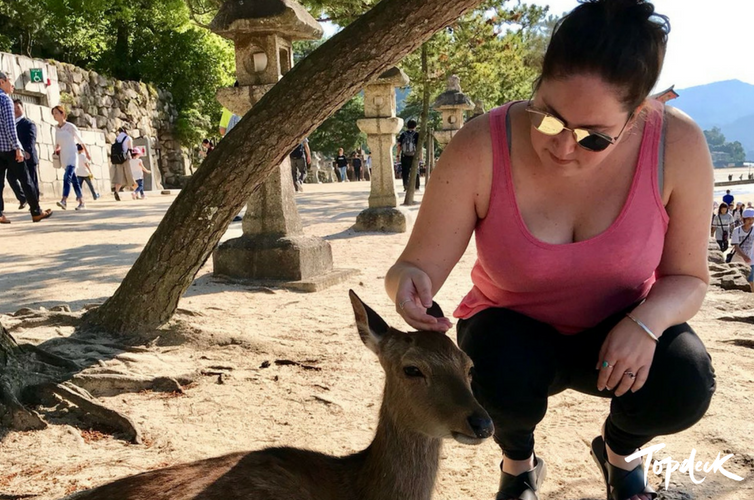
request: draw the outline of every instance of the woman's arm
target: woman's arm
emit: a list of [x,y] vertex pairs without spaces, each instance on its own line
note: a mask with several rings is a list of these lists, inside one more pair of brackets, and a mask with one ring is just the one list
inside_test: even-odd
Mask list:
[[672,108],[667,108],[668,125],[666,139],[665,174],[665,191],[663,195],[669,219],[662,258],[656,273],[657,279],[645,302],[636,309],[634,315],[646,324],[659,337],[666,328],[690,320],[701,307],[709,282],[707,255],[708,238],[707,227],[708,207],[712,204],[714,180],[711,160],[708,147],[701,129],[685,114]]
[[[702,131],[689,117],[669,107],[666,114],[668,118],[664,168],[665,179],[663,199],[669,220],[661,261],[656,271],[656,281],[644,302],[633,310],[631,315],[646,325],[659,338],[667,328],[687,321],[697,313],[704,299],[709,281],[707,258],[709,208],[712,203],[714,179],[709,151]],[[636,392],[642,388],[647,379],[656,347],[655,343],[637,323],[625,317],[608,335],[596,361],[598,370],[604,362],[612,363],[612,370],[600,369],[597,385],[598,390],[612,388],[616,396],[621,396],[628,391]],[[636,378],[623,376],[628,371],[633,372]]]
[[432,300],[467,247],[480,213],[485,213],[490,191],[492,171],[492,156],[488,116],[471,122],[459,131],[443,152],[429,183],[408,243],[402,254],[388,272],[385,279],[386,292],[396,304],[396,309],[411,326],[422,329],[444,331],[450,327],[450,321],[444,318],[439,321],[426,314],[426,308],[431,306]]

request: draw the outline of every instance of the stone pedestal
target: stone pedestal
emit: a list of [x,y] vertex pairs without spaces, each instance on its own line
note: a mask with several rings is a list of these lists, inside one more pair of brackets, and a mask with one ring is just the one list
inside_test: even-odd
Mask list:
[[369,199],[369,208],[359,214],[353,229],[357,231],[406,232],[411,223],[409,212],[405,209],[399,208],[395,190],[393,160],[393,150],[396,135],[402,128],[403,120],[396,117],[396,104],[395,87],[408,85],[408,78],[399,68],[391,68],[364,89],[365,118],[357,120],[357,124],[361,131],[367,134],[367,140],[371,153],[372,162],[370,178],[371,187]]
[[[333,270],[331,246],[324,239],[304,236],[301,220],[295,204],[290,159],[286,159],[250,197],[242,224],[243,236],[222,243],[213,253],[214,273],[234,279],[252,280],[257,284],[287,288],[308,292],[317,291],[339,282],[356,273],[356,270]],[[322,36],[321,28],[302,7],[291,0],[261,0],[267,7],[237,2],[224,2],[211,26],[220,35],[233,39],[235,43],[238,86],[218,90],[217,99],[230,111],[243,116],[293,65],[291,43],[292,39],[316,39]]]

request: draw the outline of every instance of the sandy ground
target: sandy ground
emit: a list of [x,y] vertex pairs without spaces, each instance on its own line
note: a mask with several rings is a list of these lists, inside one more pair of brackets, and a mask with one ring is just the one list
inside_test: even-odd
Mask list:
[[[180,305],[179,320],[208,345],[156,346],[151,353],[109,361],[133,372],[170,375],[191,374],[197,378],[181,396],[152,392],[127,393],[100,400],[132,417],[145,435],[145,444],[135,445],[59,423],[39,432],[0,434],[0,495],[35,494],[46,500],[141,471],[230,452],[279,445],[300,446],[341,455],[362,449],[370,442],[377,418],[383,373],[376,359],[359,341],[346,291],[351,287],[392,325],[402,325],[383,289],[383,276],[406,242],[408,234],[358,234],[349,230],[357,213],[367,205],[368,183],[308,186],[297,198],[306,233],[325,238],[331,243],[336,266],[356,268],[361,272],[347,282],[315,294],[261,290],[213,279],[211,261],[203,268]],[[0,228],[0,313],[10,313],[22,307],[50,307],[64,302],[76,310],[86,304],[100,302],[113,293],[174,197],[155,195],[143,201],[98,201],[86,212],[56,212],[51,220],[35,225],[19,212],[7,211],[14,224]],[[658,437],[653,443],[667,443],[661,455],[681,461],[696,449],[696,460],[712,462],[719,453],[735,455],[724,464],[726,470],[744,477],[742,483],[711,472],[703,483],[694,485],[686,474],[674,473],[664,499],[754,499],[754,327],[754,295],[712,289],[701,312],[691,322],[709,349],[718,375],[718,391],[705,418],[692,429],[671,437]],[[597,433],[608,410],[608,402],[569,391],[551,398],[548,414],[537,430],[538,453],[550,468],[542,499],[604,499],[602,482],[586,446]],[[448,441],[444,449],[435,499],[492,499],[497,488],[500,451],[491,440],[475,448]],[[449,314],[469,288],[474,251],[473,242],[436,299]],[[35,342],[72,333],[71,327],[16,330],[19,341]],[[301,360],[322,370],[275,365],[275,359]],[[220,385],[217,376],[199,373],[221,365],[229,374]],[[240,236],[240,223],[233,223],[226,237]],[[663,478],[651,474],[650,481],[657,487]],[[8,316],[0,316],[6,326],[14,323]],[[729,320],[748,316],[748,321]]]

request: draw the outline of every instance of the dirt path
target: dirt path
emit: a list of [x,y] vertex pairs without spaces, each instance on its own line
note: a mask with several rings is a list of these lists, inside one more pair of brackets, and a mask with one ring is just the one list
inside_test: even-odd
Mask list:
[[[178,374],[203,372],[182,396],[145,391],[102,398],[107,404],[131,416],[144,432],[145,445],[134,445],[66,425],[64,419],[42,432],[0,435],[0,495],[34,493],[44,500],[145,470],[229,452],[278,445],[301,446],[341,455],[366,447],[374,430],[383,374],[374,356],[361,345],[346,292],[350,287],[393,325],[402,326],[382,288],[385,272],[403,248],[408,235],[356,234],[349,230],[358,212],[367,205],[368,183],[306,186],[306,192],[296,196],[307,234],[325,237],[332,245],[336,266],[358,268],[361,273],[345,283],[315,294],[258,290],[213,279],[209,261],[180,305],[179,321],[196,336],[219,345],[200,347],[196,344],[155,347],[152,353],[113,359],[109,363],[145,373]],[[87,212],[56,212],[51,220],[35,225],[11,210],[12,225],[1,227],[0,312],[9,314],[21,307],[51,307],[65,302],[75,310],[86,304],[100,302],[113,293],[172,200],[171,196],[154,196],[143,201],[95,202]],[[734,453],[724,468],[745,477],[741,483],[712,472],[702,484],[693,485],[687,475],[675,472],[666,498],[732,500],[754,499],[754,349],[754,294],[711,290],[704,307],[692,323],[711,353],[718,376],[718,390],[707,416],[694,428],[673,437],[655,439],[668,444],[662,455],[683,461],[695,448],[697,460],[712,462],[718,453]],[[608,402],[568,391],[552,398],[547,416],[537,431],[538,454],[547,460],[550,470],[543,499],[604,499],[600,478],[586,447],[608,412]],[[450,443],[445,446],[435,499],[493,499],[498,480],[499,449],[490,441],[476,448]],[[448,314],[469,289],[474,249],[472,244],[436,299]],[[71,328],[38,328],[13,332],[21,340],[34,342],[71,333]],[[299,361],[322,369],[309,370],[293,365],[276,366],[276,359]],[[240,223],[233,223],[227,237],[240,235]],[[745,315],[751,322],[720,320]],[[660,476],[651,476],[652,484],[660,484]]]

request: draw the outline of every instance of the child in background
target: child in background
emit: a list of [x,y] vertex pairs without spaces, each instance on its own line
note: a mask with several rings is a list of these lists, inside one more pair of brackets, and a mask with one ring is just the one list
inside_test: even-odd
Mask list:
[[145,197],[143,186],[144,178],[144,173],[152,173],[145,168],[140,158],[142,155],[142,151],[139,147],[132,150],[132,159],[130,159],[130,166],[133,177],[137,185],[136,189],[132,192],[132,199],[144,199]]
[[77,148],[79,159],[77,167],[75,172],[81,187],[86,182],[92,194],[93,200],[97,200],[101,195],[95,191],[92,181],[93,175],[90,167],[91,163],[87,158],[85,153],[83,151],[81,144],[77,144]]

